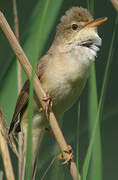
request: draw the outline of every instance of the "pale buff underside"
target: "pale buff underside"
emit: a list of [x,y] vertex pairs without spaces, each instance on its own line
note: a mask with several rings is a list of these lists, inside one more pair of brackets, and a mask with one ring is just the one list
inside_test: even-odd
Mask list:
[[[67,55],[62,54],[65,56],[62,66],[61,58],[63,57],[57,56],[56,56],[54,60],[58,62],[54,62],[50,60],[50,63],[48,67],[49,69],[42,77],[41,82],[43,82],[42,85],[46,92],[48,92],[51,96],[51,98],[53,102],[53,110],[56,116],[57,117],[58,117],[64,113],[68,108],[70,108],[75,101],[80,95],[82,90],[83,89],[87,79],[89,72],[90,67],[90,63],[83,64],[78,65],[78,60],[74,56],[70,56],[70,54],[65,54]],[[32,133],[33,137],[32,142],[32,166],[33,168],[35,162],[35,158],[38,152],[39,146],[44,129],[47,124],[47,121],[43,112],[40,112],[40,108],[34,101],[33,109],[34,107],[34,112],[32,128]],[[23,115],[21,123],[21,127],[26,137],[27,131],[28,111],[27,108]],[[58,73],[56,73],[56,69],[58,65]],[[77,60],[72,61],[71,61],[73,57]],[[76,53],[75,51],[75,55],[76,57]],[[52,69],[50,72],[50,68]],[[74,68],[71,67],[74,66]]]
[[[71,48],[67,46],[65,51],[64,53],[64,48],[60,46],[57,46],[57,50],[55,46],[55,52],[52,51],[51,59],[46,60],[46,59],[45,58],[51,58],[48,55],[44,56],[44,62],[45,60],[47,61],[48,65],[45,70],[40,79],[43,88],[44,88],[45,92],[49,94],[52,100],[53,104],[53,110],[56,116],[57,117],[61,116],[66,110],[70,108],[80,95],[84,87],[89,74],[91,62],[91,60],[95,57],[96,53],[95,51],[85,47],[76,46]],[[34,102],[34,112],[32,128],[32,137],[33,135],[32,144],[32,167],[34,167],[35,159],[37,155],[42,134],[47,123],[44,113],[39,111],[40,107]],[[27,108],[23,115],[21,122],[21,128],[25,135],[26,138],[27,136],[27,129],[28,113]],[[96,32],[93,31],[96,39],[100,40]]]

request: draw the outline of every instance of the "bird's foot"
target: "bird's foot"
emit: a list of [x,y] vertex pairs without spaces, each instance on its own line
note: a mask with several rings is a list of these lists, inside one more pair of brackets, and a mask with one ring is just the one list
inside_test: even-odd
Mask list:
[[70,162],[73,158],[73,153],[72,148],[69,144],[68,147],[68,148],[63,151],[63,152],[58,155],[58,157],[60,160],[64,160],[65,161],[61,164],[66,164],[70,163]]
[[42,97],[44,98],[42,100],[46,103],[45,107],[45,111],[48,116],[49,116],[49,114],[52,108],[52,101],[49,95],[50,94],[46,94],[46,97]]
[[43,112],[44,112],[44,111],[43,107],[40,107],[39,111],[40,113]]

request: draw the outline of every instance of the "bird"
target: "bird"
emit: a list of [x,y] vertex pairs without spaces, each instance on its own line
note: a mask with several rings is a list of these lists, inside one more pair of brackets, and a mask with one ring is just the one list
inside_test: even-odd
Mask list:
[[[84,88],[90,73],[90,67],[96,56],[102,43],[102,40],[98,34],[97,27],[108,19],[105,17],[94,20],[92,16],[87,9],[80,7],[72,7],[71,9],[67,10],[60,20],[59,24],[57,25],[55,37],[53,41],[51,46],[47,52],[38,62],[36,68],[36,73],[40,81],[42,87],[46,93],[50,96],[52,103],[52,109],[57,119],[59,117],[71,107],[80,96]],[[9,134],[16,133],[22,131],[24,135],[24,147],[26,152],[28,124],[28,113],[29,91],[30,81],[27,79],[24,85],[19,94],[13,116],[10,126],[9,130]],[[32,139],[32,178],[35,171],[38,152],[39,151],[40,143],[46,127],[48,124],[44,111],[41,111],[41,105],[34,91],[33,102]]]

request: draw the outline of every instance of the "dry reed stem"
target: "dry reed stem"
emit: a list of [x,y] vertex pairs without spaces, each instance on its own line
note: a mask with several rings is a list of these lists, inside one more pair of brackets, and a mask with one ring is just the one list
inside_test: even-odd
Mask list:
[[0,171],[0,180],[4,180],[4,175],[3,171]]
[[14,141],[13,135],[11,135],[6,139],[12,150],[15,154],[17,156],[18,160],[20,159],[19,152],[18,153],[16,145]]
[[[18,136],[19,138],[19,147],[18,145],[19,149],[19,158],[20,156],[19,163],[19,180],[23,179],[22,178],[22,174],[23,160],[23,153],[24,155],[23,151],[24,147],[23,146],[24,142],[23,141],[23,134],[21,131]],[[18,16],[17,9],[16,0],[13,0],[13,4],[14,20],[14,28],[16,37],[19,42],[19,29]],[[22,88],[22,77],[21,66],[18,60],[17,62],[17,71],[18,87],[18,94],[19,94]]]
[[[13,50],[20,62],[29,79],[31,79],[32,75],[32,67],[29,62],[29,61],[20,45],[19,44],[15,36],[5,18],[3,14],[0,11],[0,26],[9,42],[9,43]],[[56,119],[54,114],[51,109],[50,110],[49,114],[46,114],[47,117],[56,139],[60,147],[62,152],[66,151],[64,150],[68,151],[68,146],[63,135]],[[40,82],[36,74],[34,76],[34,88],[38,98],[44,110],[45,109],[46,109],[47,104],[44,100],[43,102],[44,97],[46,99],[47,97],[44,91],[41,86]],[[70,166],[69,166],[71,177],[72,175],[73,180],[79,179],[79,173],[77,172],[77,168],[74,161],[70,161]],[[67,160],[70,155],[68,153],[64,153],[64,159]]]
[[110,1],[117,12],[118,12],[118,0],[110,0]]
[[[16,4],[16,0],[13,0],[13,4],[14,18],[14,25],[15,35],[18,41],[19,41],[19,30],[18,17]],[[18,84],[18,93],[19,93],[22,87],[22,77],[21,70],[21,66],[19,62],[20,61],[17,61],[18,65],[17,63],[17,70]]]
[[[3,137],[4,137],[6,141],[10,146],[14,153],[16,154],[17,158],[19,158],[19,154],[17,150],[16,145],[15,143],[12,135],[8,137],[8,131],[9,127],[4,117],[1,108],[0,111],[1,122],[0,122],[2,126],[2,129],[0,128],[1,133]],[[16,140],[17,142],[17,139]]]
[[[4,165],[4,167],[6,174],[7,180],[15,180],[12,166],[9,152],[7,142],[5,138],[2,134],[1,131],[0,132],[0,147],[3,161]],[[2,115],[0,111],[0,130],[1,130],[3,130],[2,122],[3,114]]]

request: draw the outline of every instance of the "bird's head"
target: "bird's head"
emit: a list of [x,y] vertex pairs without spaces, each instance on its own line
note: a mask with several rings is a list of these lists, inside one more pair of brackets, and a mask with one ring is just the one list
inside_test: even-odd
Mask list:
[[101,44],[101,39],[98,34],[97,31],[97,26],[98,26],[107,20],[107,18],[100,18],[96,20],[94,20],[90,13],[89,14],[88,10],[80,7],[74,7],[67,11],[66,11],[65,15],[61,18],[61,22],[57,27],[56,39],[55,37],[56,42],[60,44],[61,41],[61,46],[65,46],[66,48],[70,50],[74,48],[74,47],[78,47],[78,46],[87,50],[87,48],[91,49],[96,55],[96,52],[100,49],[96,46],[100,46]]

